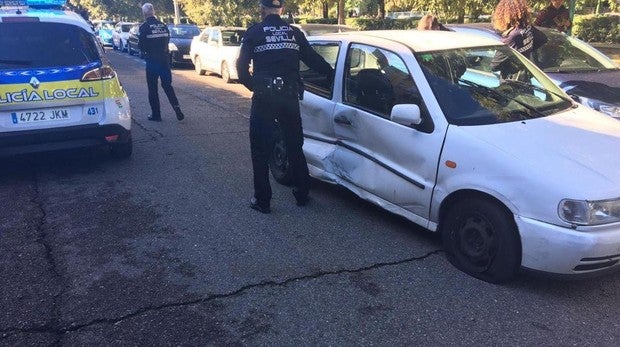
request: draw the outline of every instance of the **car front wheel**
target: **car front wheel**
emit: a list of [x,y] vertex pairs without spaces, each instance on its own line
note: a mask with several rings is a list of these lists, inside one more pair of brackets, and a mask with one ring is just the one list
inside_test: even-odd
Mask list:
[[200,58],[201,57],[196,57],[194,61],[195,70],[198,75],[205,75],[206,71],[207,70],[202,69]]
[[227,62],[222,62],[221,71],[221,75],[223,80],[227,83],[231,83],[232,82],[229,69]]
[[441,230],[444,248],[448,259],[455,267],[468,274],[487,282],[496,283],[507,282],[515,277],[519,269],[521,261],[521,246],[517,228],[512,215],[505,207],[489,199],[477,198],[459,200],[449,209],[442,222]]

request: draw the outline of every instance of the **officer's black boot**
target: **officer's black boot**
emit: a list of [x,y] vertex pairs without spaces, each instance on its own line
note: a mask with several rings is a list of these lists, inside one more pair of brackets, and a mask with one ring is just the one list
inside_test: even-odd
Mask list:
[[176,116],[179,121],[184,119],[184,115],[181,110],[180,107],[181,106],[176,105],[178,106],[173,106],[173,108],[176,114]]

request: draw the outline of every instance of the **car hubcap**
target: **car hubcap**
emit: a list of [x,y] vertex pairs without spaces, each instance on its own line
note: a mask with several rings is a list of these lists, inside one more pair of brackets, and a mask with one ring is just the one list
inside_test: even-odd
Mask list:
[[463,260],[463,263],[468,265],[472,271],[481,272],[488,270],[494,258],[497,251],[497,241],[493,226],[484,216],[476,215],[470,215],[463,219],[458,228],[453,234],[455,243],[457,256]]
[[284,141],[277,141],[274,147],[273,156],[273,161],[277,169],[282,172],[286,172],[286,171],[288,167],[288,162],[286,154],[286,150],[285,146]]

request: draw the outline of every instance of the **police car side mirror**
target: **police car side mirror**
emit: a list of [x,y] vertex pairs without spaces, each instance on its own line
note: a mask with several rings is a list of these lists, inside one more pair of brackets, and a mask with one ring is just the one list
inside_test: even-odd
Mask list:
[[419,106],[415,104],[398,104],[393,106],[390,116],[390,119],[395,122],[407,126],[411,126],[420,124],[422,120]]

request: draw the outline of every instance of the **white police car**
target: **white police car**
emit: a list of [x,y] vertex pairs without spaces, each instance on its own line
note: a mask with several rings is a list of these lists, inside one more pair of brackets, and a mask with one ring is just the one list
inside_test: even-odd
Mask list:
[[102,145],[109,146],[113,155],[126,158],[132,154],[131,116],[128,98],[120,83],[114,70],[109,64],[90,24],[74,12],[62,10],[63,0],[0,0],[0,86],[0,156]]

